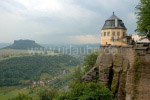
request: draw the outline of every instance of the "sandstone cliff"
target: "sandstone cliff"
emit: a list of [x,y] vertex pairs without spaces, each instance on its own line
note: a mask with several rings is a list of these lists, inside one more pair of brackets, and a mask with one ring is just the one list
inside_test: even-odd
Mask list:
[[[123,47],[104,46],[100,48],[100,52],[95,65],[83,78],[84,81],[86,82],[95,81],[93,82],[99,81],[105,84],[113,93],[115,97],[119,100],[150,100],[150,54],[150,44],[137,44],[133,46]],[[97,77],[98,74],[98,79]]]

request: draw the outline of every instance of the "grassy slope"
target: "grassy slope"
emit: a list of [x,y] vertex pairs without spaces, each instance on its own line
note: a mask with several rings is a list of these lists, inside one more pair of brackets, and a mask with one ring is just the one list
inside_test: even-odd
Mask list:
[[[28,89],[20,88],[20,87],[13,90],[9,90],[11,91],[7,93],[1,93],[0,96],[0,100],[6,100],[11,99],[15,97],[20,93],[22,94],[26,94],[32,97],[33,97],[34,100],[37,100],[38,98],[38,94],[37,96],[38,92],[38,89],[40,88],[38,88],[32,91],[35,91],[32,93],[29,92],[32,90]],[[5,90],[6,86],[5,88],[2,89],[1,87],[2,90],[0,91]],[[6,87],[9,88],[11,87]]]
[[26,90],[24,91],[21,86],[10,86],[8,87],[4,86],[6,87],[1,87],[0,90],[0,100],[6,100],[15,96],[19,93],[26,93],[27,91]]

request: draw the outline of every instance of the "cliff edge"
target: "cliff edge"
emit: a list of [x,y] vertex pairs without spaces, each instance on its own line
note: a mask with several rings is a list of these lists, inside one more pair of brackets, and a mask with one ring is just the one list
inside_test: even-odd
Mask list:
[[[83,80],[86,82],[94,81],[93,82],[99,81],[103,83],[111,90],[115,97],[119,100],[149,100],[150,96],[150,50],[150,44],[148,43],[137,43],[137,44],[129,46],[124,47],[114,46],[102,46],[99,51],[99,55],[96,62],[95,66],[87,73],[84,75]],[[98,75],[98,79],[97,77]]]

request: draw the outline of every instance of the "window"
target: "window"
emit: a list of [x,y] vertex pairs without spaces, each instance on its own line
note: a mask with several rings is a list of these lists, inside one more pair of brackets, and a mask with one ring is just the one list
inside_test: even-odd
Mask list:
[[104,32],[104,36],[106,36],[106,32]]
[[117,32],[117,36],[120,36],[120,32]]
[[115,32],[113,32],[112,35],[115,36]]
[[110,36],[110,32],[107,32],[107,36]]
[[123,32],[123,36],[125,36],[125,32]]

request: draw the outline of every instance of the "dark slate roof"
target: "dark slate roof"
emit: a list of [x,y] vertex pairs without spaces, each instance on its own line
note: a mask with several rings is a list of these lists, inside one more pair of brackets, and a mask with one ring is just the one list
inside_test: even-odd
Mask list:
[[115,20],[116,19],[120,20],[122,19],[118,18],[113,12],[113,15],[107,20]]
[[[113,11],[113,14],[110,18],[106,20],[104,25],[102,29],[102,30],[105,29],[117,28],[126,29],[126,28],[122,20],[115,15]],[[118,21],[118,25],[119,26],[115,27],[115,19],[119,20]]]

